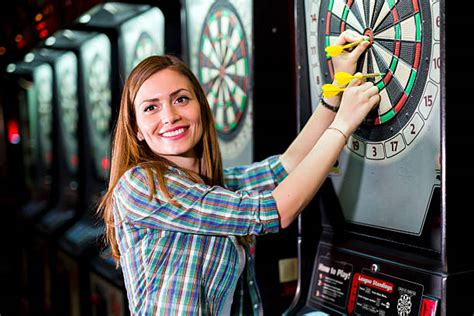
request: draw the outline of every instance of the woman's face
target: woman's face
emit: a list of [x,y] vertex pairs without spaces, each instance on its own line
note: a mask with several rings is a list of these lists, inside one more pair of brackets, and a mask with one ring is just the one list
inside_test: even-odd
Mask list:
[[153,152],[176,163],[180,157],[196,158],[195,146],[201,139],[203,132],[200,111],[200,105],[195,95],[190,81],[185,76],[174,70],[165,69],[156,73],[146,80],[139,89],[135,101],[135,107],[138,130],[137,136],[139,140],[145,140]]

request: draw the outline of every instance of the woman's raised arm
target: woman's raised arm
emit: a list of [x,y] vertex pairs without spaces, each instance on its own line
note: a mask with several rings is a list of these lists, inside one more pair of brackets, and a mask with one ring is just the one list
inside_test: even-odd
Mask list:
[[380,99],[378,88],[369,82],[365,82],[361,79],[353,79],[345,91],[341,103],[340,108],[330,126],[322,130],[319,128],[321,134],[316,143],[304,157],[300,162],[295,165],[292,171],[275,189],[272,193],[275,200],[280,218],[280,223],[282,228],[288,227],[314,196],[326,178],[331,168],[334,164],[347,141],[348,136],[352,134],[369,112],[379,103]]
[[[336,113],[322,106],[318,106],[308,121],[305,126],[285,152],[281,155],[281,161],[287,172],[291,173],[294,169],[304,158],[311,150],[330,124],[333,122]],[[364,41],[350,52],[344,52],[337,56],[332,58],[335,72],[347,72],[352,74],[355,72],[358,59],[368,46],[370,42]],[[352,31],[345,31],[340,35],[336,44],[341,45],[359,40],[362,36]],[[341,100],[340,95],[327,100],[326,98],[325,102],[338,108]]]

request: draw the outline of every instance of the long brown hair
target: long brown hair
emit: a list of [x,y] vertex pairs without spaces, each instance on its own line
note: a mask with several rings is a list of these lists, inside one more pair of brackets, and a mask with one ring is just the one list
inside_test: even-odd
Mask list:
[[159,189],[171,203],[177,204],[170,196],[164,180],[164,172],[172,163],[166,159],[154,153],[145,142],[137,140],[137,133],[138,129],[136,120],[134,102],[138,91],[144,82],[154,74],[165,69],[174,70],[188,78],[192,85],[194,92],[201,107],[201,117],[203,129],[202,139],[198,145],[200,164],[200,174],[198,175],[188,170],[184,170],[189,177],[198,182],[203,182],[210,185],[223,185],[223,171],[217,136],[212,113],[205,94],[199,82],[190,69],[177,57],[167,55],[163,56],[150,56],[139,63],[131,72],[124,86],[116,125],[113,134],[110,176],[108,188],[99,205],[97,212],[103,219],[105,223],[105,242],[111,246],[111,254],[118,262],[120,255],[115,234],[115,224],[112,209],[112,200],[113,192],[119,180],[126,171],[134,166],[141,165],[146,170],[150,192],[150,201],[156,189],[152,178],[157,177]]

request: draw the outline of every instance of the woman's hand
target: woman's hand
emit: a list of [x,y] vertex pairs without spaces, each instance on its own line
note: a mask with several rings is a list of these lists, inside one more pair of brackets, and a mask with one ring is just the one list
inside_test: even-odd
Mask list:
[[[360,57],[370,44],[371,43],[367,41],[363,41],[350,51],[343,50],[343,52],[337,56],[332,57],[334,72],[346,72],[352,74],[356,71],[357,62]],[[340,34],[335,45],[342,45],[354,42],[362,38],[363,36],[351,30],[347,30]]]
[[336,127],[342,131],[348,136],[351,135],[364,119],[370,111],[378,105],[380,101],[380,97],[378,88],[372,82],[368,82],[364,79],[360,79],[356,78],[351,81],[343,94],[339,110],[334,119],[332,126]]

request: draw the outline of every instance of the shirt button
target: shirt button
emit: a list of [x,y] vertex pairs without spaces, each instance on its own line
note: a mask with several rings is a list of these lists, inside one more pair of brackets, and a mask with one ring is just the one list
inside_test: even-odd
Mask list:
[[249,282],[249,286],[250,284],[252,286],[254,282],[252,281],[254,280],[250,280]]
[[255,304],[254,307],[254,309],[258,309],[259,305],[257,304]]

